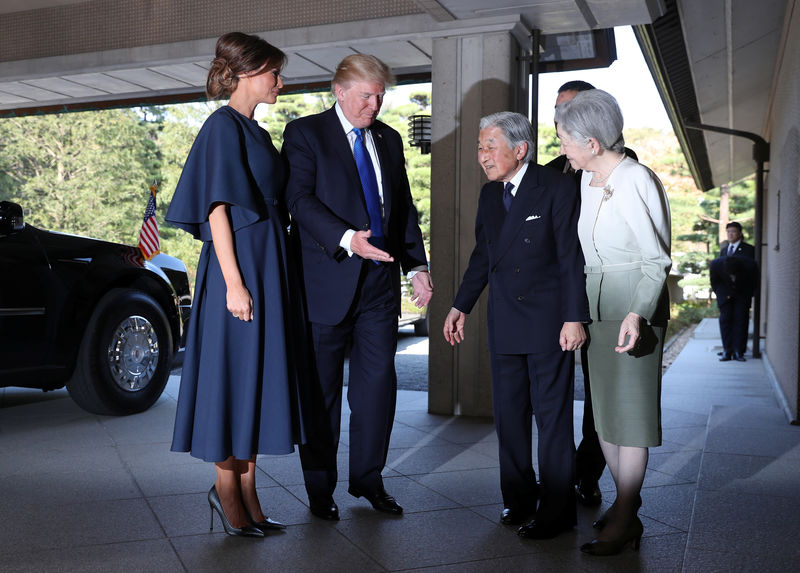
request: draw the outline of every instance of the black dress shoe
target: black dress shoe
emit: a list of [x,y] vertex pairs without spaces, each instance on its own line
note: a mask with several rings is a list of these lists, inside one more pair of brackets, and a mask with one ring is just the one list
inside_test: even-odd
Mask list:
[[520,527],[518,531],[519,536],[530,539],[551,539],[562,533],[572,529],[575,525],[565,522],[541,522],[534,519],[527,524]]
[[403,508],[397,504],[396,500],[383,489],[376,492],[365,492],[351,486],[347,491],[356,498],[363,497],[368,500],[377,511],[397,515],[403,514]]
[[500,520],[503,524],[510,525],[519,525],[525,522],[527,518],[536,511],[528,511],[520,509],[510,508],[504,508],[502,511]]
[[313,515],[322,519],[330,521],[339,521],[339,514],[338,507],[332,499],[330,501],[321,503],[315,502],[310,502],[310,510]]
[[583,480],[578,480],[575,489],[577,500],[582,505],[588,507],[595,507],[600,505],[602,501],[602,495],[597,481]]
[[745,362],[746,360],[746,358],[741,354],[737,354],[733,357],[735,361]]
[[721,358],[719,358],[719,361],[722,362],[728,361],[732,360],[732,359],[731,355],[727,354],[723,354]]

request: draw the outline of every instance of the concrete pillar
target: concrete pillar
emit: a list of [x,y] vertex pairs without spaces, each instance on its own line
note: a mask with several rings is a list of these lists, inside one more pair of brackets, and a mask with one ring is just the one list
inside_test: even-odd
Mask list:
[[521,58],[528,52],[516,39],[526,37],[517,30],[435,39],[433,47],[432,93],[431,215],[431,264],[436,292],[430,307],[429,411],[433,413],[485,416],[492,416],[490,365],[487,342],[486,293],[467,318],[465,341],[453,349],[445,342],[442,333],[444,318],[449,310],[475,244],[474,228],[479,192],[486,179],[477,161],[477,144],[479,119],[491,113],[508,110],[528,114],[528,83],[527,62]]

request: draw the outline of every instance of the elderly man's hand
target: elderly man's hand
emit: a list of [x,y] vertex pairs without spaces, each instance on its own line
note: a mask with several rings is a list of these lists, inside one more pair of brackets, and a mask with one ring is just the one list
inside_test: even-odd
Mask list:
[[560,334],[559,341],[562,351],[573,351],[580,348],[584,343],[586,339],[586,336],[583,324],[579,322],[565,322],[562,327]]
[[464,330],[466,315],[462,312],[455,308],[451,308],[451,309],[446,317],[443,329],[444,337],[452,346],[463,341],[464,339]]
[[431,276],[428,271],[419,271],[413,275],[411,280],[413,291],[411,299],[419,309],[429,304],[433,294],[433,285]]

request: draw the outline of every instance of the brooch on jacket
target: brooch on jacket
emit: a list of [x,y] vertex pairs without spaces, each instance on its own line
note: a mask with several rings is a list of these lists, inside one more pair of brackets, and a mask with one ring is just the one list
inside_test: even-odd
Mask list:
[[606,201],[610,199],[612,197],[613,193],[613,189],[610,185],[606,185],[603,189],[603,194],[602,201]]

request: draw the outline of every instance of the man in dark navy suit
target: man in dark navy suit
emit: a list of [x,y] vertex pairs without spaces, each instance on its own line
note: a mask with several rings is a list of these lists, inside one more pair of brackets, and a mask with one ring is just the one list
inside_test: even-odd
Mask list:
[[719,257],[711,262],[710,269],[711,286],[716,295],[720,312],[719,323],[723,347],[723,352],[720,361],[724,362],[733,360],[744,362],[745,358],[751,301],[755,291],[758,277],[758,272],[755,260],[755,250],[753,246],[744,242],[741,224],[737,222],[729,222],[726,227],[728,245],[721,249]]
[[[534,138],[530,123],[521,113],[501,112],[481,119],[477,157],[489,181],[481,190],[476,221],[476,244],[454,302],[444,324],[444,337],[453,345],[463,340],[466,318],[485,287],[489,286],[488,322],[495,424],[499,443],[501,488],[504,505],[501,522],[516,525],[534,517],[518,531],[524,538],[547,539],[572,528],[576,522],[576,505],[574,492],[573,387],[574,351],[586,341],[583,323],[589,321],[583,270],[584,262],[577,235],[578,197],[573,178],[531,162]],[[534,413],[538,430],[538,450],[541,487],[537,483],[532,464],[532,417]]]
[[290,169],[285,197],[293,222],[292,235],[302,262],[302,270],[313,349],[315,374],[308,443],[299,448],[311,513],[326,520],[340,519],[333,495],[337,480],[336,458],[339,440],[344,359],[350,344],[348,399],[351,411],[349,434],[349,494],[367,498],[376,510],[392,514],[402,514],[402,508],[384,489],[381,473],[385,464],[394,417],[397,385],[394,361],[400,305],[400,269],[407,273],[414,289],[413,299],[419,308],[428,304],[433,292],[422,237],[406,174],[402,140],[397,132],[376,119],[387,87],[394,79],[388,66],[373,56],[358,54],[346,57],[337,68],[331,85],[337,103],[325,112],[291,121],[285,128],[283,152]]

